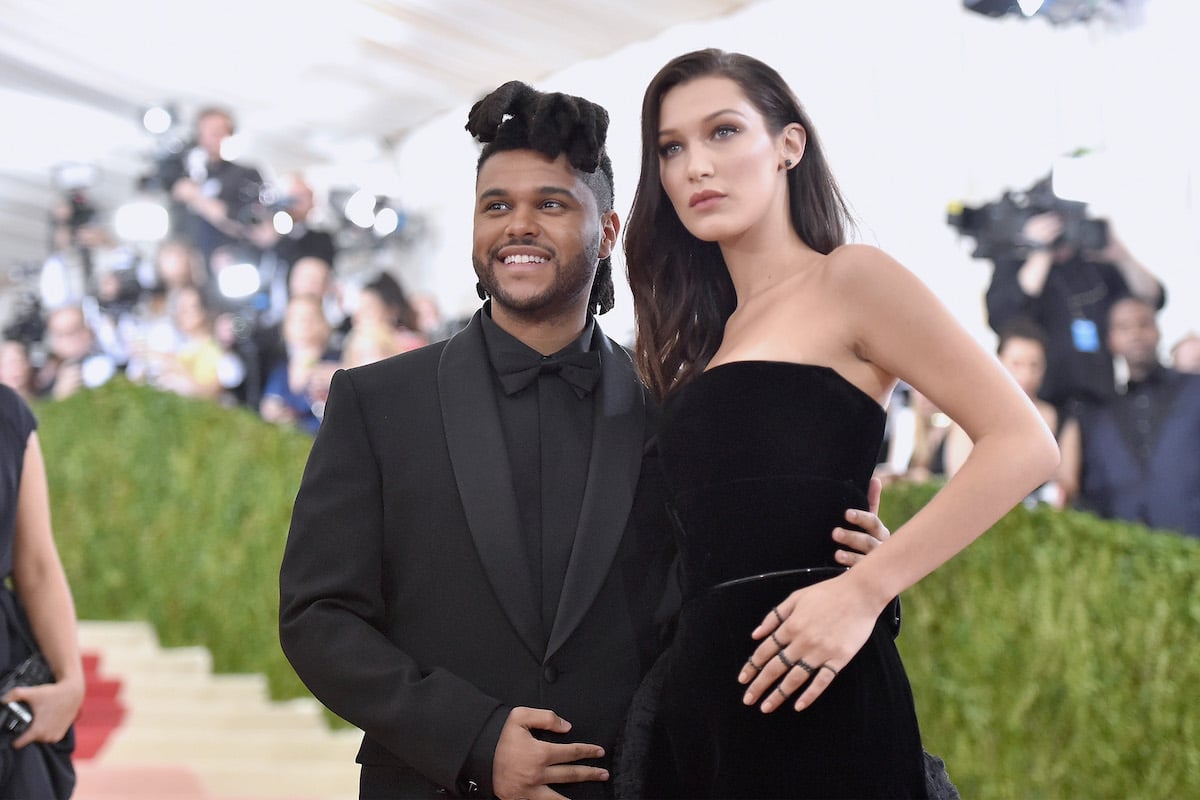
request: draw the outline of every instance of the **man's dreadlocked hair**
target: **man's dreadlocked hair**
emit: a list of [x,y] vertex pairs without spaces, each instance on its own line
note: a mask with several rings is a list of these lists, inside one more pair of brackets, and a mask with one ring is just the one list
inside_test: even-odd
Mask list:
[[[509,81],[473,105],[465,129],[484,145],[477,164],[477,172],[492,154],[511,150],[533,150],[553,159],[565,153],[569,164],[583,174],[583,180],[595,196],[599,212],[613,210],[614,182],[611,162],[605,149],[605,140],[610,118],[604,108],[583,98],[559,93],[540,92],[519,81]],[[589,301],[589,310],[602,315],[614,306],[614,293],[610,255],[599,261]]]

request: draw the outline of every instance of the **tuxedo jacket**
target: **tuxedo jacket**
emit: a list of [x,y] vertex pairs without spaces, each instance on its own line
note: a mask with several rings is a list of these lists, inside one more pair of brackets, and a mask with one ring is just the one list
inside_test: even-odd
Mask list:
[[412,769],[452,794],[472,747],[494,711],[519,705],[551,709],[574,726],[559,740],[601,744],[611,754],[629,699],[661,646],[657,619],[673,552],[657,461],[647,443],[654,433],[655,411],[626,351],[595,330],[603,371],[595,391],[592,447],[578,526],[554,625],[546,638],[522,534],[491,368],[478,316],[451,340],[336,374],[298,492],[280,574],[280,638],[284,651],[303,682],[333,712],[365,731],[358,762]]

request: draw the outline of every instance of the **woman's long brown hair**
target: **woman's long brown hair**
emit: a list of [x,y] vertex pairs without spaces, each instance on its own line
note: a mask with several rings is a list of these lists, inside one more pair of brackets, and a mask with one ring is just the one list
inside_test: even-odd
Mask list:
[[749,56],[710,48],[681,55],[668,63],[656,74],[645,92],[642,109],[642,159],[640,176],[624,239],[628,276],[635,304],[636,331],[635,354],[638,369],[654,396],[660,401],[701,372],[720,346],[726,322],[736,306],[735,292],[718,244],[699,240],[686,230],[662,187],[659,169],[658,136],[662,98],[674,87],[704,76],[724,77],[736,82],[775,134],[791,123],[801,124],[808,136],[801,163],[788,171],[790,215],[794,229],[809,247],[826,254],[845,242],[850,214],[831,172],[811,122],[785,81],[774,69]]

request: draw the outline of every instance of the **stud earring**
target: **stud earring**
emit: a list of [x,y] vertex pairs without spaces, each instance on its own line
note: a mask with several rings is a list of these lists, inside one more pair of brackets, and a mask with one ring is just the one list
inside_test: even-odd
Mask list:
[[793,163],[791,159],[785,159],[785,167],[790,169]]

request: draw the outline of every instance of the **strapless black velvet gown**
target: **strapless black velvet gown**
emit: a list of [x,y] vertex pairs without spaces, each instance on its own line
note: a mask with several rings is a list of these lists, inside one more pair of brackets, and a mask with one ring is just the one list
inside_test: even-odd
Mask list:
[[684,598],[672,644],[634,702],[618,767],[640,776],[617,775],[616,793],[652,797],[715,798],[900,798],[925,796],[922,747],[909,684],[894,642],[895,608],[884,611],[870,639],[812,707],[798,713],[788,704],[768,715],[742,704],[743,687],[735,679],[756,644],[749,636],[771,608],[798,587],[839,574],[831,531],[844,523],[845,508],[867,508],[865,494],[882,440],[885,415],[877,403],[828,367],[758,360],[714,366],[668,399],[663,411],[659,450],[679,529],[679,579]]

